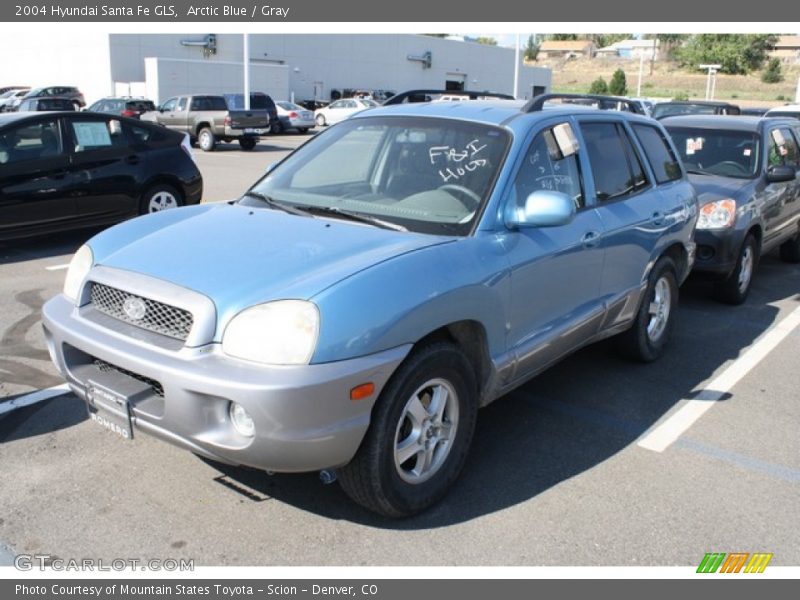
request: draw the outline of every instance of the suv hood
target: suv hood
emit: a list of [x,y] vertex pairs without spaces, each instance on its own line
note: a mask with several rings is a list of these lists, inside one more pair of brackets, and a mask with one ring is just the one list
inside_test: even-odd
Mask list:
[[218,322],[222,323],[244,308],[268,301],[282,299],[309,299],[334,284],[364,269],[397,256],[423,248],[449,242],[454,238],[378,229],[370,226],[333,219],[296,216],[274,210],[223,204],[214,204],[170,210],[126,222],[98,235],[89,242],[94,254],[96,264],[135,272],[168,281],[208,296],[217,306]]
[[697,192],[700,207],[710,202],[726,198],[731,198],[740,202],[746,202],[751,197],[756,179],[742,179],[712,175],[707,175],[689,174],[689,179]]

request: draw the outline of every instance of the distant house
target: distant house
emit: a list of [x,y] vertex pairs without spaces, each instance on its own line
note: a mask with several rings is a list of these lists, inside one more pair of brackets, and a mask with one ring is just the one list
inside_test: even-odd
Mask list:
[[650,40],[626,39],[615,43],[597,50],[597,56],[628,58],[626,59],[638,59],[643,56],[646,60],[658,60],[659,40]]
[[585,57],[590,58],[594,56],[596,48],[594,43],[588,40],[562,41],[546,40],[540,44],[538,58],[541,59],[567,57]]
[[800,62],[800,36],[780,36],[773,48],[769,53],[769,58],[779,58],[782,62],[793,63]]

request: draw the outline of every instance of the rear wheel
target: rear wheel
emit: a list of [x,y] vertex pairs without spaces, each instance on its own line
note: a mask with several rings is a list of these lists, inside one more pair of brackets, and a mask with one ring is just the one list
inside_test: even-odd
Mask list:
[[315,119],[317,125],[321,127],[322,127],[326,125],[326,120],[324,115],[320,114],[318,114]]
[[199,131],[198,136],[198,144],[201,149],[206,152],[214,151],[216,144],[216,139],[215,135],[211,129],[207,128],[204,128]]
[[783,243],[779,249],[781,261],[794,264],[800,263],[800,231],[793,238]]
[[387,385],[373,409],[370,426],[358,452],[352,461],[340,470],[339,480],[345,493],[357,503],[374,512],[391,517],[404,517],[420,512],[442,498],[462,470],[473,435],[477,414],[477,388],[473,369],[463,353],[451,343],[436,343],[417,350],[399,368]]
[[652,362],[662,355],[671,335],[673,327],[678,299],[678,288],[675,263],[668,257],[662,257],[655,265],[649,276],[646,290],[632,327],[618,337],[619,350],[629,358],[643,362]]
[[240,138],[238,141],[241,148],[248,151],[253,150],[257,144],[257,140],[253,138]]
[[714,288],[714,298],[721,302],[733,305],[739,305],[744,303],[749,293],[758,258],[758,242],[752,234],[748,234],[742,244],[735,268],[727,279],[716,284]]
[[305,134],[310,130],[307,128],[298,128],[299,133],[301,134]]
[[270,132],[273,134],[279,134],[283,132],[283,125],[279,122],[281,121],[275,121],[277,122],[273,122],[270,126]]
[[140,202],[140,214],[150,214],[161,211],[179,207],[183,204],[182,198],[180,194],[173,186],[166,184],[158,184],[145,191]]

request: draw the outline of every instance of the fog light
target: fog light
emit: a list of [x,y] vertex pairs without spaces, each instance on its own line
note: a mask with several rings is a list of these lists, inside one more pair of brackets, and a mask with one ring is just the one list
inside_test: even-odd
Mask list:
[[231,402],[229,411],[231,420],[237,432],[242,435],[248,437],[252,437],[255,431],[255,427],[253,421],[245,409],[237,403]]

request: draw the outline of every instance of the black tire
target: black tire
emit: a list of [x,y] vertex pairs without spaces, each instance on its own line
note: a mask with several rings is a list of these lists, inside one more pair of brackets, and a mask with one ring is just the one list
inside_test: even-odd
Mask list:
[[757,240],[752,234],[748,234],[745,238],[740,249],[736,264],[731,274],[723,281],[715,284],[713,295],[716,300],[731,305],[740,305],[745,302],[752,286],[752,282],[759,256],[759,246]]
[[243,150],[248,151],[253,150],[256,146],[257,140],[253,138],[239,138],[238,142],[240,146]]
[[183,205],[183,198],[179,191],[174,187],[168,184],[156,184],[145,191],[141,198],[139,212],[143,215],[179,207]]
[[623,355],[633,360],[644,362],[651,362],[659,358],[664,352],[673,331],[679,293],[675,265],[670,257],[662,257],[657,262],[649,275],[646,289],[632,327],[618,336],[618,348]]
[[209,128],[202,128],[198,133],[198,137],[197,139],[199,147],[205,152],[210,152],[215,150],[216,144],[216,137],[213,131]]
[[282,123],[279,121],[275,122],[273,122],[270,126],[270,133],[273,134],[280,134],[284,131]]
[[325,115],[319,114],[315,117],[315,121],[318,127],[323,127],[326,125],[326,120],[324,116]]
[[310,130],[307,128],[298,128],[298,132],[301,134],[305,134]]
[[[414,351],[398,369],[387,384],[372,411],[370,426],[354,459],[339,471],[339,480],[345,493],[358,504],[381,515],[397,518],[410,516],[427,508],[442,498],[459,475],[464,465],[473,435],[477,416],[477,387],[473,368],[463,353],[451,343],[435,343]],[[434,413],[426,412],[431,408],[434,389],[447,391],[444,413],[437,419]],[[398,442],[409,441],[409,446],[420,449],[398,465]],[[426,410],[425,419],[413,428],[412,405]],[[423,454],[431,455],[429,471],[425,471]],[[450,438],[439,439],[451,426],[454,432]],[[412,437],[421,443],[412,443]]]
[[782,261],[793,264],[797,264],[800,263],[800,231],[794,237],[782,244],[779,248],[780,257]]

